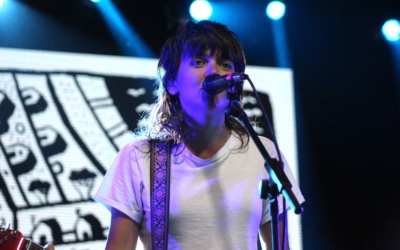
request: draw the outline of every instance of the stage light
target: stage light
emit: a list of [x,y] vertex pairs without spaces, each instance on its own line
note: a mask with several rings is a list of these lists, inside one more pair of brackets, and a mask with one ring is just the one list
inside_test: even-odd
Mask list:
[[286,7],[285,8],[285,4],[279,1],[273,1],[269,3],[266,8],[266,14],[270,19],[274,20],[278,20],[282,18],[284,16]]
[[0,8],[3,7],[5,0],[0,0]]
[[144,41],[136,31],[133,26],[131,26],[124,16],[114,3],[113,0],[102,0],[97,3],[93,6],[96,6],[103,17],[111,33],[119,46],[124,55],[129,56],[140,57],[144,57],[151,58],[156,56],[151,49]]
[[210,3],[206,0],[197,0],[193,1],[190,7],[190,14],[192,17],[194,19],[198,21],[202,20],[206,20],[210,18],[212,14],[212,7]]
[[399,21],[394,19],[389,19],[391,20],[386,21],[382,27],[382,32],[385,37],[388,41],[392,41],[392,42],[400,40],[400,23]]
[[100,0],[89,0],[92,2],[96,3],[102,1]]

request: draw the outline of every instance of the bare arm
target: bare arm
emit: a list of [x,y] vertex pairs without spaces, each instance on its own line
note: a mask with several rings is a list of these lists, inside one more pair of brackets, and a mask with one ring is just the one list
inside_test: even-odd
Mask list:
[[[270,250],[272,250],[272,236],[271,221],[270,221],[260,226],[260,234],[265,244],[265,249]],[[285,245],[284,250],[288,250],[290,249],[289,245],[288,240],[287,226],[285,226],[285,232],[280,231],[280,239],[279,244],[281,244],[281,239],[284,234],[285,236]],[[283,230],[284,222],[282,214],[278,215],[278,220],[279,230]]]
[[112,216],[111,220],[111,224],[108,237],[106,246],[106,250],[119,249],[123,250],[127,249],[131,250],[136,248],[137,241],[139,233],[139,224],[120,211],[112,207],[111,212]]

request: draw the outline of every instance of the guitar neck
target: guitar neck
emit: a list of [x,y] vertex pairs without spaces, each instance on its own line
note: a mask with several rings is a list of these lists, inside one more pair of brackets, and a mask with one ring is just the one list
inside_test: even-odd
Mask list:
[[41,250],[45,249],[44,247],[37,244],[32,241],[33,240],[27,239],[25,237],[23,245],[25,245],[23,246],[25,247],[20,249],[27,250]]

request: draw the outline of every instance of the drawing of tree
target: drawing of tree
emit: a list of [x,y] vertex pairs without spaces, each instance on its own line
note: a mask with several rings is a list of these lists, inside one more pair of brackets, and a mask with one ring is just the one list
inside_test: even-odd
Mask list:
[[96,174],[87,170],[88,169],[84,169],[80,171],[72,171],[70,176],[69,178],[78,192],[82,199],[85,199],[84,194],[80,191],[80,187],[86,189],[87,189],[86,195],[86,199],[90,198],[94,183],[94,180],[96,176]]
[[[48,204],[48,193],[51,186],[50,183],[45,181],[43,182],[39,180],[35,180],[31,182],[29,187],[29,191],[33,192],[38,196],[39,202],[40,200],[42,205],[43,204]],[[41,200],[40,196],[41,193],[43,195],[45,200],[44,203]]]

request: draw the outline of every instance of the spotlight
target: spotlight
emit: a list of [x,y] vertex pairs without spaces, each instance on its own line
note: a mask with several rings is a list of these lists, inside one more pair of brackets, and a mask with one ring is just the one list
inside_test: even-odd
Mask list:
[[212,14],[212,7],[210,3],[206,0],[197,0],[193,1],[190,7],[190,14],[192,17],[194,19],[198,21],[202,20],[206,20],[210,18]]
[[394,19],[389,19],[391,20],[386,21],[382,27],[382,32],[385,37],[387,40],[392,42],[399,41],[400,39],[400,23],[399,21]]
[[275,21],[280,19],[284,16],[286,7],[285,8],[285,4],[279,1],[273,1],[269,3],[266,8],[266,14],[270,19],[275,20]]
[[5,0],[0,0],[0,8],[3,7]]

